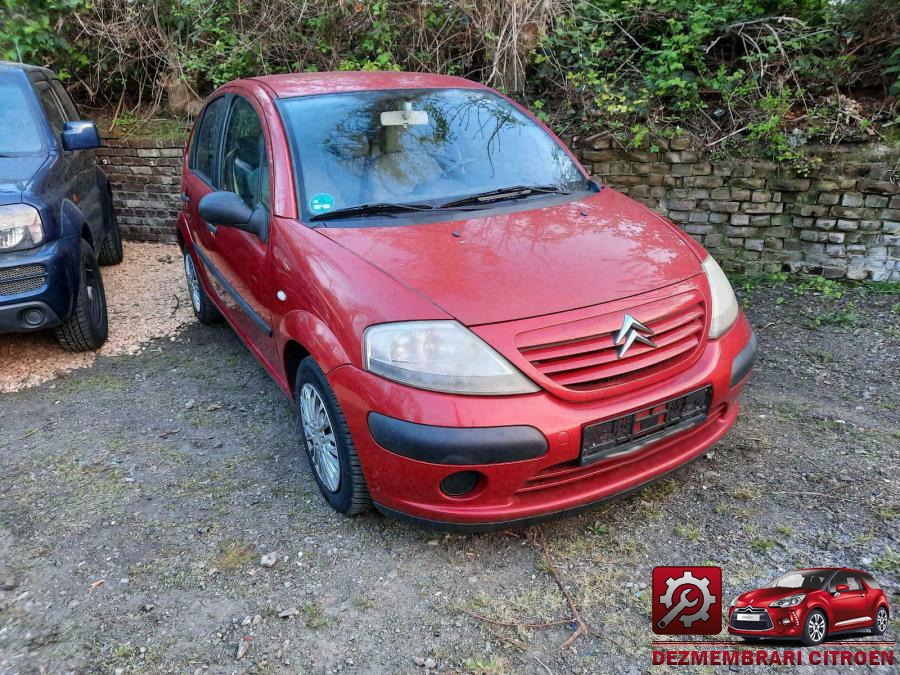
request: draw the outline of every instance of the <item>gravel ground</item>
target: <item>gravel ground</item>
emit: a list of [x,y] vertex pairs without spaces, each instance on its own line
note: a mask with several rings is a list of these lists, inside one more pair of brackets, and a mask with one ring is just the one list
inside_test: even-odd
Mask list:
[[135,354],[151,340],[172,334],[180,327],[193,318],[181,263],[181,255],[176,245],[125,242],[125,258],[123,264],[101,268],[108,303],[109,323],[109,338],[99,352],[69,353],[61,350],[51,330],[36,334],[0,335],[0,392],[9,392],[41,383],[73,370],[90,366],[99,355]]
[[[2,397],[0,444],[5,465],[0,486],[0,673],[78,671],[123,672],[562,673],[648,672],[650,665],[649,581],[657,564],[719,564],[723,569],[725,602],[790,568],[820,565],[859,566],[873,571],[899,608],[900,574],[900,391],[900,296],[818,283],[746,283],[741,294],[763,350],[737,425],[708,455],[649,488],[583,514],[528,530],[472,536],[428,532],[372,514],[348,520],[331,512],[320,498],[297,446],[295,411],[228,328],[189,327],[172,340],[159,340],[137,355],[97,359],[90,369]],[[547,623],[573,616],[544,559],[542,543],[590,630],[560,650],[573,631],[571,623],[537,629],[492,622]]]

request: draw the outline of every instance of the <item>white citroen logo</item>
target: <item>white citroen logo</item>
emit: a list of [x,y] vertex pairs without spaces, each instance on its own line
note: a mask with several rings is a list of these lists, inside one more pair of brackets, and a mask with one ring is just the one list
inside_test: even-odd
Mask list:
[[[623,357],[635,341],[656,348],[657,345],[648,338],[656,333],[652,330],[629,314],[625,314],[622,325],[614,340],[614,344],[618,346],[617,354],[619,358]],[[641,334],[641,332],[646,333],[646,336]]]

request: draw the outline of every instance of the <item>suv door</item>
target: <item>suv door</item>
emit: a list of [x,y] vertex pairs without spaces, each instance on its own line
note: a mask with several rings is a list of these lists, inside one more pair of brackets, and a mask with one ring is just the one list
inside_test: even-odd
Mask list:
[[[829,592],[832,593],[831,606],[835,624],[829,627],[829,631],[840,631],[863,627],[871,623],[874,618],[869,611],[870,602],[867,598],[867,590],[859,581],[856,573],[840,571],[836,573],[829,583]],[[849,591],[840,592],[837,596],[837,587],[840,583],[849,586]]]
[[[98,184],[96,178],[96,152],[92,150],[65,151],[62,146],[61,136],[66,122],[79,120],[77,112],[68,95],[58,80],[49,81],[44,79],[38,79],[33,82],[42,108],[55,135],[65,166],[66,197],[72,200],[86,217],[96,243],[102,240],[103,232],[103,213]],[[60,92],[66,97],[64,101],[60,96]]]
[[[268,262],[268,236],[260,237],[233,227],[219,226],[213,234],[216,244],[215,263],[218,267],[217,275],[237,310],[235,318],[243,332],[269,363],[274,364],[275,347],[271,325],[269,293],[270,278]],[[221,161],[219,169],[220,189],[238,194],[252,211],[263,210],[265,221],[270,222],[270,170],[266,148],[266,135],[260,117],[248,99],[236,94],[231,102],[222,138]]]

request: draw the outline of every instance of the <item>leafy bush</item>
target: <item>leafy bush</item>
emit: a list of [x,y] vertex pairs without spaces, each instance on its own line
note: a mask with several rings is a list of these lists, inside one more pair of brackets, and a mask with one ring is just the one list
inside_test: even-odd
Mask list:
[[46,63],[70,77],[72,92],[89,104],[154,112],[167,102],[182,116],[197,109],[182,103],[185,96],[197,100],[228,80],[263,73],[289,71],[410,69],[461,75],[497,86],[530,104],[540,117],[573,135],[611,135],[624,146],[640,147],[685,129],[714,151],[733,152],[747,147],[813,171],[802,149],[810,140],[866,140],[897,126],[895,97],[900,93],[900,0],[405,0],[142,0],[0,0],[0,49],[5,57]]

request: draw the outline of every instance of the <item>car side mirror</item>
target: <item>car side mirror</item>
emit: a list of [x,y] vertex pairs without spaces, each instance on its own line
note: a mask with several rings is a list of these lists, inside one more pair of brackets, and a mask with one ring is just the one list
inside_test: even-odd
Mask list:
[[101,144],[99,135],[95,123],[88,121],[71,121],[65,123],[61,136],[63,149],[67,151],[88,150],[98,148]]
[[836,593],[840,593],[847,592],[850,590],[849,586],[845,584],[838,584],[835,589]]
[[198,205],[199,214],[206,222],[216,226],[229,226],[255,235],[265,242],[267,235],[267,215],[264,207],[259,207],[255,210],[250,208],[238,194],[230,191],[217,191],[205,195],[200,201]]

